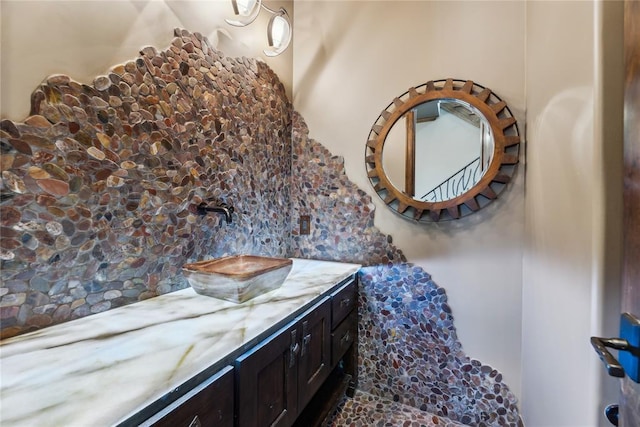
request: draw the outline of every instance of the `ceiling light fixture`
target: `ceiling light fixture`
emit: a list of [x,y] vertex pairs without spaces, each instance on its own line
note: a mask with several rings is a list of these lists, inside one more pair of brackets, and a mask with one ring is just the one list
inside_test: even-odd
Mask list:
[[263,51],[265,55],[272,57],[280,54],[287,48],[291,41],[292,35],[292,30],[290,18],[286,10],[282,6],[279,10],[274,10],[264,5],[262,0],[231,0],[235,15],[239,17],[237,20],[229,19],[224,20],[230,25],[240,27],[244,27],[254,22],[262,9],[266,10],[273,15],[269,21],[267,28],[267,40],[270,48]]

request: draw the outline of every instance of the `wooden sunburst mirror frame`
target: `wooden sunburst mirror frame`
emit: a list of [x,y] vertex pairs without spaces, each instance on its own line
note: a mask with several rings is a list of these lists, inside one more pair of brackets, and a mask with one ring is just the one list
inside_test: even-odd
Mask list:
[[[443,220],[458,219],[477,211],[498,197],[514,175],[519,158],[520,137],[516,120],[504,101],[487,88],[479,85],[470,80],[451,79],[430,81],[420,86],[411,88],[399,97],[395,98],[381,114],[371,128],[365,150],[365,160],[368,177],[374,189],[384,202],[395,212],[406,218],[419,222],[430,222]],[[428,101],[445,99],[461,100],[478,110],[490,125],[493,138],[493,156],[486,171],[474,186],[457,197],[442,201],[430,202],[415,199],[397,188],[392,184],[383,167],[382,156],[386,138],[393,125],[408,112],[417,106]]]

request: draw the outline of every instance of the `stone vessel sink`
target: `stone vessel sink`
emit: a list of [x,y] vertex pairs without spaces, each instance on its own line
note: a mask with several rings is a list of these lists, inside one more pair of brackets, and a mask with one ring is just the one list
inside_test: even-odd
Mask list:
[[191,287],[199,294],[217,298],[237,303],[241,303],[264,293],[280,287],[288,275],[292,267],[292,259],[247,255],[237,255],[187,264],[183,265],[183,272]]

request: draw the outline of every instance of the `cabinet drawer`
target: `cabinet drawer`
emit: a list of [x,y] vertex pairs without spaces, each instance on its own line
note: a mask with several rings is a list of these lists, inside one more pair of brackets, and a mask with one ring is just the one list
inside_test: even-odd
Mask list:
[[356,306],[356,297],[357,293],[356,281],[352,279],[352,281],[344,285],[333,293],[332,294],[332,329],[335,329]]
[[141,424],[142,426],[169,427],[202,427],[209,426],[232,427],[234,411],[234,386],[233,367],[227,366],[212,377],[164,409],[148,420]]
[[332,356],[331,361],[333,367],[340,359],[354,342],[356,336],[357,320],[357,313],[354,311],[337,327],[331,335],[332,349]]

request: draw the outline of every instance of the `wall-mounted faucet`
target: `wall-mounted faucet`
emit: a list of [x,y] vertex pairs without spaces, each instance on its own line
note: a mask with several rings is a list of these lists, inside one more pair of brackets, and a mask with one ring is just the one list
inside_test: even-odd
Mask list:
[[215,206],[208,206],[204,201],[198,205],[197,209],[197,213],[201,215],[205,215],[209,212],[216,212],[224,214],[227,225],[232,222],[232,214],[234,211],[234,207],[226,204],[227,203],[222,203]]

